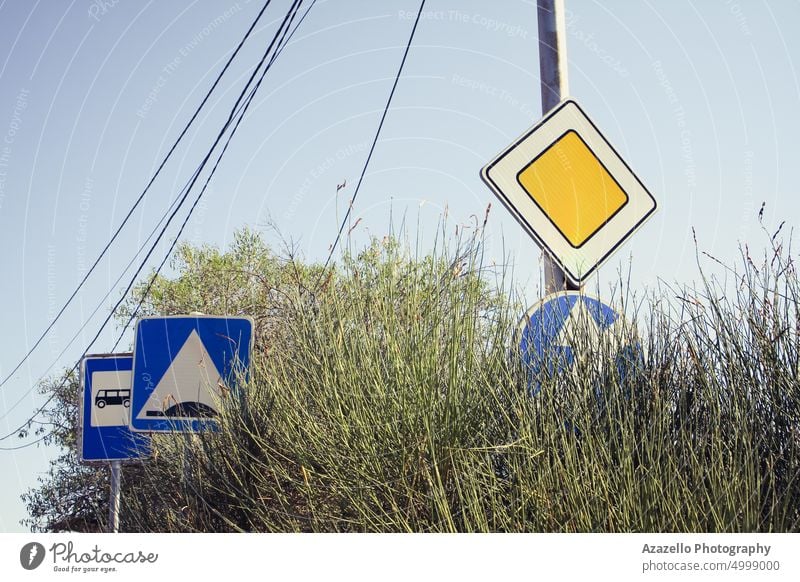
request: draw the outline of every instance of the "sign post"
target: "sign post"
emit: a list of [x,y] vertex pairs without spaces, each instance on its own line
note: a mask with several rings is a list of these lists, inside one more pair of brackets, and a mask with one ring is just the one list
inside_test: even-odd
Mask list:
[[[529,389],[534,394],[537,390],[535,378],[540,368],[562,371],[568,369],[575,351],[562,329],[571,330],[582,327],[592,340],[599,338],[601,330],[612,335],[619,330],[609,322],[623,321],[610,307],[583,295],[582,285],[656,210],[656,200],[619,154],[577,103],[568,97],[568,89],[564,0],[537,0],[540,83],[543,118],[481,169],[481,178],[544,252],[545,300],[527,312],[521,325],[520,346],[524,360],[533,374]],[[561,358],[559,362],[552,361],[554,352]],[[578,327],[576,321],[589,322]],[[554,350],[544,349],[552,344]]]
[[593,353],[606,336],[618,377],[623,380],[629,380],[635,365],[643,356],[633,328],[627,324],[623,316],[597,298],[586,295],[581,291],[564,291],[547,296],[528,310],[519,323],[517,340],[527,377],[528,391],[533,396],[541,390],[543,377],[568,374],[573,371],[578,361]]
[[121,462],[117,460],[111,462],[111,480],[109,508],[108,533],[118,533],[119,529],[119,514],[121,494]]
[[151,454],[150,438],[146,435],[132,433],[129,428],[130,418],[132,357],[128,354],[86,355],[82,362],[80,378],[82,392],[80,418],[80,461],[85,464],[110,463],[111,480],[107,532],[114,533],[119,532],[119,514],[121,495],[121,474],[123,461],[146,460]]
[[[569,95],[568,82],[568,72],[566,52],[566,32],[564,10],[564,0],[537,0],[541,100],[542,106],[542,114],[546,115],[559,104],[563,97]],[[545,290],[548,294],[563,290],[570,290],[579,288],[566,278],[562,269],[546,252],[543,257]]]
[[538,0],[540,63],[544,117],[540,121],[481,169],[481,177],[527,232],[545,252],[545,280],[547,293],[580,288],[584,281],[656,211],[656,200],[574,99],[563,99],[567,87],[563,0]]
[[148,459],[150,455],[150,439],[145,435],[135,434],[129,429],[131,404],[131,380],[132,358],[130,354],[86,355],[82,362],[80,379],[82,393],[80,417],[80,461],[85,464]]

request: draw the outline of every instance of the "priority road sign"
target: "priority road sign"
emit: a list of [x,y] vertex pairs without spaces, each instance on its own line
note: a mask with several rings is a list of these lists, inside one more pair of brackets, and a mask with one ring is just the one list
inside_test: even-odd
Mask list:
[[656,210],[656,200],[574,100],[565,100],[536,125],[482,169],[480,176],[500,199],[529,235],[559,263],[568,279],[577,286],[594,272]]
[[221,400],[231,390],[237,389],[237,380],[247,373],[253,336],[253,321],[246,317],[188,316],[142,318],[137,322],[133,360],[131,427],[134,431],[161,432],[189,431],[194,432],[215,428]]
[[150,438],[146,435],[132,433],[129,428],[131,395],[131,373],[133,360],[130,354],[88,355],[83,358],[81,367],[80,378],[82,394],[81,407],[80,461],[85,463],[144,459],[150,456]]
[[549,376],[573,373],[577,359],[589,357],[599,357],[602,365],[603,354],[598,353],[602,335],[608,337],[608,345],[615,351],[606,355],[613,358],[617,373],[622,380],[629,374],[632,367],[641,361],[641,349],[630,328],[621,315],[598,299],[576,291],[569,291],[549,295],[528,310],[519,324],[519,350],[528,375],[528,388],[532,395],[540,392],[542,375]]

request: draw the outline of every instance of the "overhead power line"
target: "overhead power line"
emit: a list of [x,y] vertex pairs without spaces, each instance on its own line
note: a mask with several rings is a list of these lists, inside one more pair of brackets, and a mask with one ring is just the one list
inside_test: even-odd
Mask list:
[[72,302],[117,238],[137,208],[188,131],[209,99],[211,95],[261,18],[266,9],[272,0],[266,0],[256,17],[222,69],[199,105],[161,162],[157,169],[135,201],[107,243],[79,283],[55,316],[31,347],[21,359],[0,383],[0,389],[4,386],[30,357],[55,325]]
[[408,56],[413,39],[423,11],[426,0],[422,0],[407,43],[403,55],[401,62],[396,75],[373,140],[360,175],[354,192],[340,226],[334,242],[331,247],[325,262],[315,285],[318,289],[337,246],[340,241],[344,229],[348,222],[365,175],[373,154],[386,118],[401,75]]
[[[151,231],[145,240],[103,297],[66,345],[37,381],[34,386],[42,381],[80,335],[114,290],[140,254],[144,251],[146,245],[153,237],[161,225],[168,217],[192,182],[193,177],[201,171],[199,166],[171,204]],[[138,313],[157,276],[160,272],[171,254],[193,211],[200,200],[196,199],[189,214],[185,219],[178,233],[164,258],[151,279],[139,303],[135,309],[134,314]],[[313,0],[290,33],[281,40],[277,49],[270,60],[270,66],[286,47],[317,1]],[[27,396],[33,390],[32,386],[9,408],[0,417],[0,421],[10,414]],[[111,352],[115,352],[130,324],[130,318],[120,335],[112,348]],[[240,104],[236,114],[240,114],[244,104]]]
[[[110,285],[108,290],[89,315],[80,326],[60,352],[40,376],[37,381],[33,383],[31,387],[22,394],[13,405],[5,409],[2,415],[0,415],[0,421],[5,418],[18,407],[40,382],[44,380],[47,375],[56,365],[89,324],[96,314],[105,304],[110,295],[116,290],[117,286],[126,274],[135,263],[137,257],[145,250],[145,246],[155,235],[161,225],[166,219],[169,213],[179,200],[178,196],[170,205],[165,213],[151,231],[144,242],[130,260],[114,282]],[[189,185],[188,180],[179,194],[179,197]]]
[[259,80],[250,93],[233,129],[215,163],[203,187],[193,202],[177,233],[159,265],[151,277],[136,307],[129,317],[113,347],[112,352],[116,350],[129,327],[138,314],[159,274],[167,262],[197,205],[204,194],[217,168],[254,97],[263,80],[266,73],[283,50],[315,4],[317,0],[313,0],[290,34],[286,35],[291,25],[291,19],[284,33],[284,38],[278,43],[278,47],[266,67]]
[[[183,193],[147,254],[134,274],[124,292],[102,324],[76,364],[66,372],[61,386],[65,385],[72,373],[78,369],[81,360],[90,350],[124,300],[175,216],[182,206],[204,167],[235,118],[236,122],[203,188],[194,203],[181,228],[181,232],[188,219],[206,188],[225,151],[266,74],[282,49],[294,34],[317,0],[312,2],[297,25],[287,37],[287,32],[304,0],[294,0],[281,24],[237,99],[222,129],[190,180]],[[0,441],[8,439],[30,425],[38,415],[42,413],[54,398],[57,390],[54,390],[52,395],[34,412],[32,416],[16,429],[1,437]],[[278,46],[267,65],[261,73],[255,85],[251,88],[253,81],[275,46]],[[37,443],[40,439],[34,442],[15,448],[23,448]],[[170,248],[170,253],[175,245],[176,238]],[[271,0],[266,1],[265,8]],[[169,253],[160,267],[165,263]]]

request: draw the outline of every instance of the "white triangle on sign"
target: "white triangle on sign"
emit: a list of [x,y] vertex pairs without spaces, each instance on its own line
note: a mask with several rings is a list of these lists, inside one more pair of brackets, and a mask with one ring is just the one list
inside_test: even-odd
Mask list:
[[[553,346],[570,347],[576,360],[583,362],[587,358],[596,358],[602,334],[609,338],[609,348],[615,351],[620,349],[625,331],[625,322],[621,315],[617,315],[613,324],[605,328],[601,329],[584,300],[580,297],[572,307],[559,332],[553,342]],[[599,362],[602,368],[602,357]]]
[[565,319],[560,330],[553,343],[555,346],[568,347],[572,347],[576,339],[584,338],[580,341],[592,345],[598,345],[601,332],[594,318],[587,308],[586,303],[580,298],[578,298]]
[[146,403],[138,413],[137,419],[160,417],[179,418],[195,418],[201,414],[164,414],[171,408],[181,404],[186,405],[191,403],[194,410],[207,407],[216,414],[221,393],[222,378],[196,330],[192,331],[172,362],[156,386]]

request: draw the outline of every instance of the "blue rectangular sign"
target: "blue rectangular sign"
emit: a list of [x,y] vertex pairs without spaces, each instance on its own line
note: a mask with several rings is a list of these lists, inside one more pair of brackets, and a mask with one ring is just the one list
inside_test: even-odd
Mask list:
[[133,359],[130,355],[88,355],[83,360],[81,368],[81,381],[82,395],[81,418],[80,458],[81,462],[103,462],[121,460],[139,460],[148,458],[151,453],[150,438],[146,435],[132,433],[129,427],[131,398],[131,375]]
[[231,317],[189,315],[181,316],[141,318],[136,325],[132,378],[131,427],[133,431],[154,432],[195,432],[217,428],[216,419],[223,399],[247,373],[253,336],[253,321],[247,317]]

